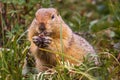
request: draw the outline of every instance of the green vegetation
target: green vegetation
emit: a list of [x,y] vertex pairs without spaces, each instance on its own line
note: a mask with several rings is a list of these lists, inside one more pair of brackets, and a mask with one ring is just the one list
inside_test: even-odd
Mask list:
[[[120,61],[119,63],[120,57],[120,42],[119,44],[120,38],[120,1],[118,0],[4,0],[0,1],[0,53],[0,80],[120,80]],[[23,76],[22,73],[22,68],[27,51],[28,53],[28,48],[30,44],[28,40],[27,39],[26,34],[27,29],[32,21],[35,13],[40,7],[53,7],[57,8],[65,22],[76,32],[79,32],[79,34],[88,40],[95,48],[97,52],[100,63],[97,67],[93,62],[88,60],[89,54],[85,59],[85,60],[82,65],[78,66],[75,66],[71,65],[67,62],[63,64],[56,66],[54,70],[53,70],[51,74],[49,71],[47,72],[36,74],[29,73],[27,76]]]

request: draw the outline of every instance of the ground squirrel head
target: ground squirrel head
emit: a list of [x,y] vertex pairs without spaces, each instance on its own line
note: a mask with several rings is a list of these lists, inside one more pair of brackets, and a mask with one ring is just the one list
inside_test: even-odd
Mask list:
[[[59,15],[57,10],[53,8],[39,8],[41,9],[37,10],[36,14],[35,12],[35,17],[29,29],[30,31],[28,32],[30,33],[33,37],[36,33],[37,35],[43,33],[46,35],[50,35],[49,36],[51,35],[52,38],[59,38],[60,36],[60,29],[61,31],[64,36],[63,36],[64,38],[67,33],[68,35],[67,31],[68,32],[67,30],[69,29],[67,25],[65,24],[60,15]],[[31,30],[32,31],[32,35],[31,32],[30,32]],[[62,26],[62,30],[61,28]]]
[[42,8],[38,10],[35,14],[36,20],[40,23],[45,23],[46,24],[50,22],[48,21],[54,21],[54,19],[57,19],[58,15],[59,17],[57,10],[53,8]]
[[57,10],[53,8],[43,8],[39,9],[35,14],[35,17],[36,21],[39,26],[37,27],[37,31],[40,33],[44,32],[49,34],[52,33],[52,34],[55,33],[58,28],[59,28],[61,20],[60,20]]

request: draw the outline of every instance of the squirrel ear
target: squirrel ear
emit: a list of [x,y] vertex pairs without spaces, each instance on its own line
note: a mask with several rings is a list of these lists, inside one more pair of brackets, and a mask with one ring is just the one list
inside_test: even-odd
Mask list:
[[59,16],[59,12],[57,11],[56,10],[57,16]]
[[43,7],[39,4],[37,4],[36,7],[37,9],[41,9]]
[[39,9],[43,8],[41,7],[43,6],[39,6]]
[[57,16],[59,16],[59,13],[57,8],[55,8],[56,10]]

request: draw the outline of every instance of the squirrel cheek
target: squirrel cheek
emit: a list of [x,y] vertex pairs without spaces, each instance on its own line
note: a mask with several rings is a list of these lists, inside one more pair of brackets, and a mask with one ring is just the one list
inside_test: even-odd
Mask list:
[[36,32],[39,33],[40,33],[39,27],[36,27]]

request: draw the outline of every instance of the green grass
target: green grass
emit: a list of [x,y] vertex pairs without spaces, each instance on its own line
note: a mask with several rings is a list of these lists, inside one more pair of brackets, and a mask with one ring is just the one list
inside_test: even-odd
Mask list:
[[[65,0],[64,2],[60,2],[55,0],[46,2],[43,0],[37,1],[29,0],[23,1],[15,0],[2,0],[3,5],[7,7],[2,8],[5,10],[5,13],[0,14],[0,31],[1,29],[0,36],[0,47],[1,45],[0,52],[0,80],[43,80],[47,79],[52,80],[120,80],[120,63],[117,58],[118,55],[120,50],[116,50],[113,46],[120,41],[120,37],[120,2],[117,0],[96,1],[98,2],[96,4],[92,4],[92,3],[86,0],[87,1],[79,0],[74,0],[73,2],[69,0]],[[42,73],[36,74],[29,73],[26,77],[22,75],[22,70],[26,54],[27,54],[30,43],[27,39],[27,29],[29,25],[34,17],[34,14],[38,7],[40,3],[43,7],[51,7],[49,6],[57,7],[60,13],[64,20],[72,29],[74,31],[80,32],[81,36],[82,36],[88,40],[95,48],[97,52],[97,55],[99,59],[99,65],[95,66],[94,62],[90,61],[89,60],[90,55],[89,55],[84,58],[84,62],[80,65],[78,66],[70,65],[69,62],[61,62],[53,69],[51,74],[49,71],[47,71]],[[59,54],[63,57],[66,55],[61,55],[62,51],[61,53],[57,53]],[[72,57],[67,56],[70,58]],[[62,46],[62,41],[61,44]]]

